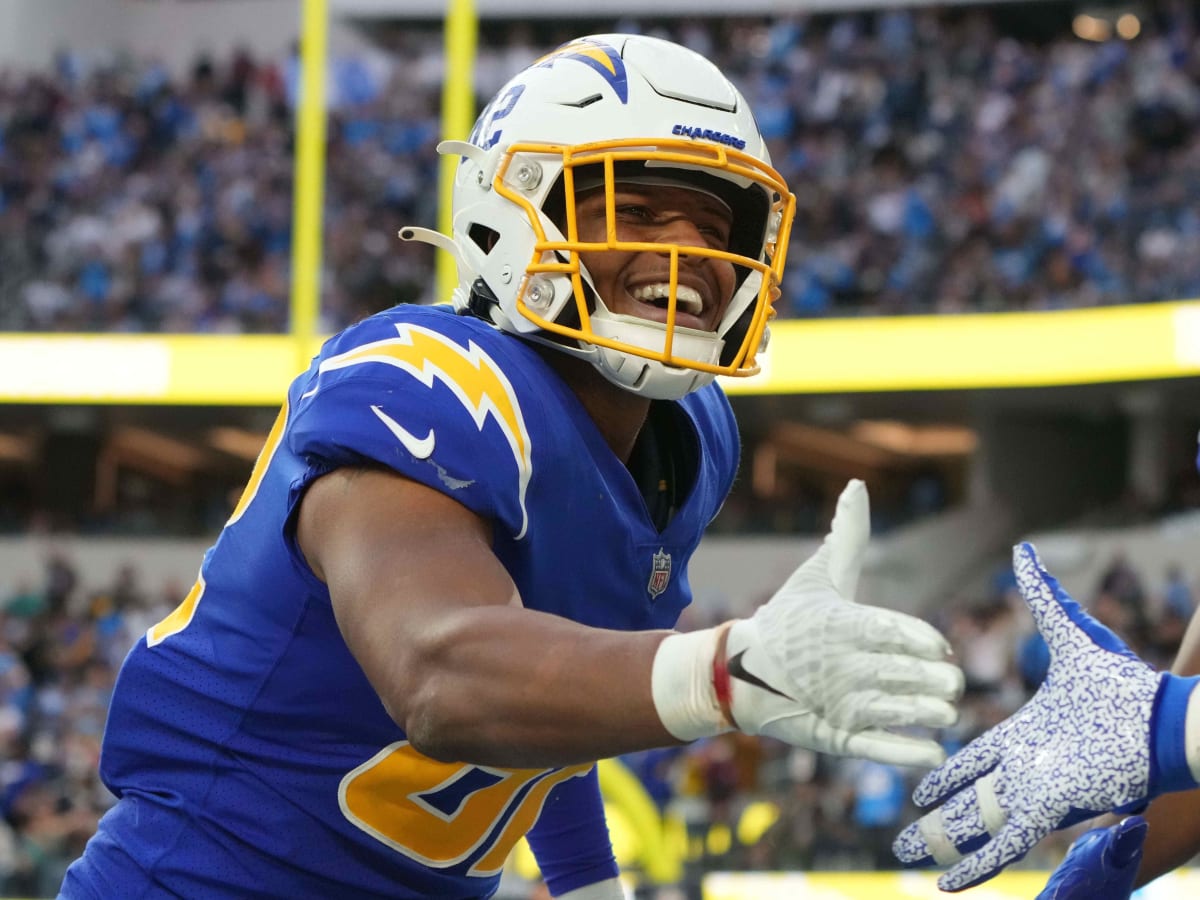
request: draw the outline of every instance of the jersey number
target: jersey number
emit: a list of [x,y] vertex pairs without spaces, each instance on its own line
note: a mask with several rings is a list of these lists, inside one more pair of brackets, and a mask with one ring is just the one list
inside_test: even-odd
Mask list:
[[339,801],[343,814],[352,824],[409,858],[435,868],[449,868],[477,855],[467,874],[474,876],[497,875],[516,843],[533,826],[551,789],[568,779],[586,774],[592,766],[582,765],[561,769],[507,769],[438,762],[421,755],[405,740],[390,745],[344,777],[339,788]]

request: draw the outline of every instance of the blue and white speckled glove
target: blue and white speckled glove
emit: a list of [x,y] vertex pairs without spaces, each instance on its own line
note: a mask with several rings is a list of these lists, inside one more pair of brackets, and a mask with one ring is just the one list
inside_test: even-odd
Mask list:
[[1129,900],[1143,852],[1144,843],[1149,827],[1142,816],[1133,816],[1111,827],[1091,829],[1077,839],[1035,900]]
[[1103,812],[1132,810],[1157,794],[1195,787],[1200,780],[1200,692],[1193,691],[1200,678],[1184,678],[1155,670],[1128,649],[1120,638],[1081,609],[1042,566],[1032,545],[1024,543],[1014,549],[1014,565],[1019,587],[1050,650],[1050,667],[1042,687],[1019,711],[972,742],[923,778],[912,796],[918,806],[940,805],[900,833],[892,847],[898,859],[908,866],[953,865],[937,882],[944,891],[958,891],[979,884],[1020,858],[1052,830],[1077,824]]

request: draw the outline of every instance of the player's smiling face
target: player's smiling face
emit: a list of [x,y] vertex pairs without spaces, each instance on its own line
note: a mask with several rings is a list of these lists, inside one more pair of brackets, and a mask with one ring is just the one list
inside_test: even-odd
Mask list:
[[[662,243],[727,250],[732,226],[730,209],[713,195],[687,187],[618,183],[615,188],[616,238],[621,241]],[[666,323],[671,265],[669,249],[662,252],[593,251],[580,253],[581,260],[591,276],[594,287],[610,311]],[[732,262],[680,253],[675,325],[705,331],[714,332],[735,290],[736,276]],[[604,189],[596,188],[581,194],[575,207],[579,241],[605,242],[607,225]]]

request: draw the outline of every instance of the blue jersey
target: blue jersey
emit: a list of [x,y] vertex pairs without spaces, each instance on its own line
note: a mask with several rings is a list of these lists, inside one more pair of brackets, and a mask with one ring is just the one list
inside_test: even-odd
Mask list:
[[[119,800],[64,883],[65,896],[476,898],[494,893],[507,854],[526,831],[544,868],[601,867],[576,879],[585,884],[611,862],[593,767],[517,770],[433,761],[416,752],[386,711],[341,637],[326,588],[305,564],[293,534],[297,506],[310,482],[341,465],[381,465],[448,495],[494,524],[494,548],[527,606],[596,627],[632,630],[672,627],[691,597],[686,564],[731,486],[737,463],[737,432],[729,405],[716,385],[697,391],[672,406],[694,456],[694,479],[669,523],[659,531],[630,472],[614,455],[574,394],[529,344],[448,309],[405,306],[380,313],[330,339],[307,372],[295,380],[240,502],[203,562],[189,597],[133,647],[120,673],[110,709],[99,771]],[[603,860],[589,859],[586,844],[602,833]],[[554,821],[547,840],[535,840],[547,819]]]

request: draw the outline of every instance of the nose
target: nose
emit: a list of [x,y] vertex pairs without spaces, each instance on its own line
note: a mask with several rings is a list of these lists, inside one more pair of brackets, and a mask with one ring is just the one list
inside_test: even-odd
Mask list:
[[656,242],[674,244],[682,246],[709,247],[710,243],[697,225],[687,215],[680,213],[665,218],[661,221],[655,238]]

